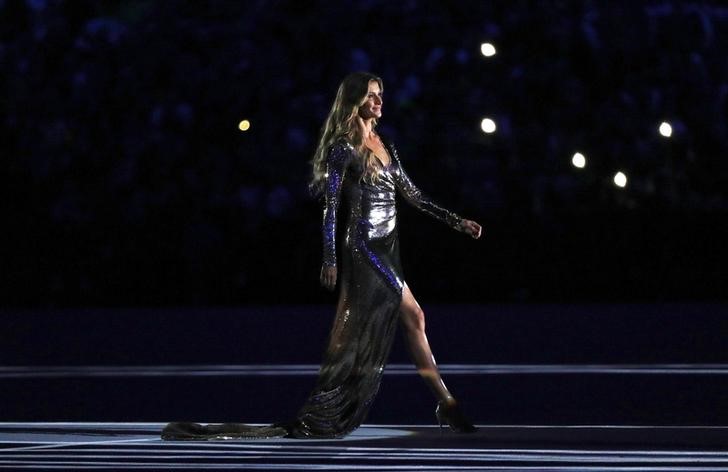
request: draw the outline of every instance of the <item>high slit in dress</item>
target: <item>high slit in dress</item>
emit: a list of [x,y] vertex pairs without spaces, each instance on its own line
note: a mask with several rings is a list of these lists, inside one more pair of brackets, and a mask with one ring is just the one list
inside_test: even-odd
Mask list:
[[[193,423],[169,423],[162,433],[163,439],[207,439],[287,437],[300,438],[336,438],[345,436],[362,424],[377,393],[396,330],[404,283],[404,278],[400,260],[395,196],[398,192],[412,205],[453,228],[458,229],[462,218],[436,204],[417,188],[403,169],[396,150],[391,143],[384,142],[391,161],[381,169],[376,180],[363,178],[363,160],[351,144],[342,137],[329,148],[326,161],[325,198],[323,222],[323,266],[338,267],[340,293],[336,313],[315,387],[293,421],[260,427],[236,423],[205,425]],[[344,242],[339,266],[336,255],[337,218],[340,208],[345,208],[347,213]]]

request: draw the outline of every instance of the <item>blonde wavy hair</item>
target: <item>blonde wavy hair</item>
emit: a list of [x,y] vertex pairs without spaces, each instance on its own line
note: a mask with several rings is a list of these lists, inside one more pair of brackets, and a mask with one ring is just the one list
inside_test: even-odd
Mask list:
[[[318,145],[311,161],[313,172],[310,188],[314,194],[320,194],[323,190],[326,178],[326,157],[329,147],[339,139],[343,138],[352,145],[362,159],[365,170],[362,177],[375,182],[383,165],[365,145],[363,131],[356,121],[360,107],[367,101],[369,84],[372,80],[377,82],[383,92],[383,84],[382,79],[368,72],[356,72],[348,75],[339,86],[334,102],[321,130]],[[377,125],[376,118],[372,125]]]

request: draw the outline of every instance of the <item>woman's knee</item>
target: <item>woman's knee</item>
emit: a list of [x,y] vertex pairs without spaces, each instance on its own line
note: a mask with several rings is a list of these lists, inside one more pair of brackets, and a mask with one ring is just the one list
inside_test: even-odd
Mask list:
[[402,312],[403,321],[408,331],[413,332],[425,332],[425,320],[424,311],[418,306],[413,307],[409,307]]

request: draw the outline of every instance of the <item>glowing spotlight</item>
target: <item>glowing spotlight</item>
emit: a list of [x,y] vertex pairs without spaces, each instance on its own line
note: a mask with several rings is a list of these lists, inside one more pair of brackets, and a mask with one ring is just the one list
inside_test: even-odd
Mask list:
[[627,177],[623,172],[619,171],[613,176],[613,181],[615,185],[622,188],[626,186],[627,182]]
[[659,127],[659,133],[663,136],[667,138],[669,138],[672,134],[672,126],[667,122],[662,122]]
[[245,119],[240,122],[238,128],[242,131],[247,131],[250,127],[251,125],[249,120]]
[[578,168],[584,168],[586,164],[586,160],[585,156],[581,153],[580,152],[576,152],[573,156],[571,161],[573,165],[574,166]]
[[490,43],[482,43],[481,46],[481,52],[483,56],[487,57],[491,57],[495,55],[496,53],[496,49],[494,45]]
[[488,118],[484,118],[481,122],[481,127],[482,131],[488,134],[490,134],[496,131],[496,124],[492,119]]

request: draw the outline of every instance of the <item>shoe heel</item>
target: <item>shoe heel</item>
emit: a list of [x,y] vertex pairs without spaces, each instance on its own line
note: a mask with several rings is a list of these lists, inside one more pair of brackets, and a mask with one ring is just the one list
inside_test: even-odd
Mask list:
[[449,404],[445,404],[439,401],[435,412],[440,428],[440,432],[442,433],[443,424],[446,424],[452,431],[459,433],[473,433],[477,431],[477,428],[469,422],[455,403]]
[[443,433],[443,423],[442,414],[440,408],[441,405],[438,402],[438,404],[435,411],[436,418],[439,426],[439,432],[441,436]]

